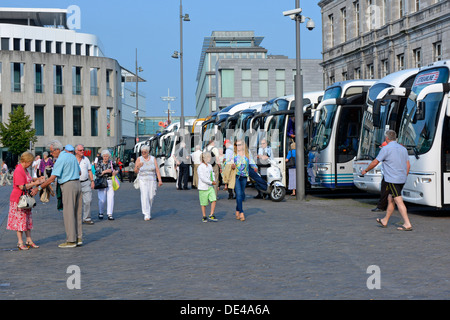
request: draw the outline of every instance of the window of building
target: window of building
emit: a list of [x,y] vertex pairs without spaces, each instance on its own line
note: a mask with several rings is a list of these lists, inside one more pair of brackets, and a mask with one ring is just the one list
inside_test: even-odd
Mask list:
[[[111,120],[112,108],[107,108],[107,125],[106,127],[107,131],[107,135],[108,137],[111,136]],[[139,127],[138,129],[138,137],[139,135]]]
[[98,136],[98,107],[91,107],[91,136]]
[[404,58],[404,54],[401,54],[397,55],[397,69],[400,70],[404,70],[405,66]]
[[98,68],[90,68],[90,94],[93,96],[97,96],[98,94]]
[[35,93],[43,93],[44,91],[43,83],[44,65],[42,64],[36,64],[34,65],[35,79]]
[[346,9],[345,7],[341,9],[341,13],[342,29],[342,37],[343,42],[347,41],[347,14]]
[[357,67],[359,68],[355,68],[354,71],[354,79],[361,79],[361,68]]
[[68,42],[66,42],[65,47],[66,45],[65,53],[70,55],[71,53],[72,55],[72,43]]
[[81,55],[81,46],[83,46],[79,43],[76,43],[75,49],[76,47],[75,54],[77,55]]
[[35,52],[42,52],[42,40],[35,40]]
[[54,77],[54,93],[57,94],[63,94],[63,66],[59,65],[54,65],[53,69]]
[[45,125],[44,118],[44,106],[40,105],[35,105],[34,110],[34,121],[36,133],[37,136],[43,136],[44,134],[44,129]]
[[64,134],[64,107],[62,106],[54,106],[54,135],[57,136],[63,136]]
[[442,60],[442,43],[440,40],[439,42],[433,43],[433,61],[438,61]]
[[222,69],[221,71],[220,69],[221,77],[221,97],[225,98],[234,97],[234,70],[232,69]]
[[404,8],[404,4],[403,2],[405,1],[401,0],[398,0],[399,10],[399,18],[402,18],[404,13],[403,8]]
[[269,95],[268,88],[269,90],[268,79],[268,70],[266,69],[260,69],[259,72],[259,96],[262,97],[268,97]]
[[0,62],[0,93],[2,90],[2,85],[1,87],[2,80],[1,82],[2,76],[2,62]]
[[367,79],[374,79],[374,65],[372,64],[368,64],[367,67]]
[[277,69],[276,72],[276,96],[284,96],[286,95],[286,91],[285,78],[286,80],[285,70],[283,69]]
[[23,63],[17,63],[13,62],[12,64],[11,62],[11,86],[12,92],[21,92],[23,86],[22,81],[23,77],[24,65]]
[[61,54],[62,52],[62,42],[56,42],[55,51],[57,54]]
[[332,47],[334,46],[334,19],[333,14],[332,14],[328,16],[329,28],[329,46]]
[[44,52],[48,53],[52,53],[52,41],[45,41],[46,45],[46,51]]
[[111,82],[111,78],[113,73],[112,70],[107,69],[106,72],[106,95],[108,96],[112,96]]
[[415,67],[420,68],[422,65],[422,61],[421,48],[420,48],[413,50],[414,61]]
[[19,38],[14,38],[13,41],[13,50],[18,51],[20,51],[20,47],[21,39]]
[[420,0],[415,0],[414,3],[415,7],[415,11],[419,11],[421,8],[420,4]]
[[2,36],[1,41],[1,50],[9,50],[9,38],[3,38]]
[[31,46],[32,40],[30,39],[25,39],[25,49],[24,47],[25,51],[31,51]]
[[251,87],[251,69],[242,69],[241,80],[242,78],[242,97],[250,97],[252,96]]
[[91,46],[92,45],[86,44],[85,47],[85,54],[86,56],[90,56]]
[[382,68],[381,72],[381,76],[384,77],[388,75],[389,73],[389,63],[388,59],[385,59],[381,61],[381,68]]
[[74,106],[73,109],[73,136],[81,136],[82,128],[82,107],[76,106]]
[[354,18],[355,24],[355,36],[358,36],[360,32],[360,14],[359,1],[355,1],[353,4],[354,8],[355,20]]
[[82,67],[77,66],[73,66],[72,69],[72,76],[73,90],[73,94],[76,95],[81,95],[82,93],[82,88],[81,81],[82,81],[81,77]]

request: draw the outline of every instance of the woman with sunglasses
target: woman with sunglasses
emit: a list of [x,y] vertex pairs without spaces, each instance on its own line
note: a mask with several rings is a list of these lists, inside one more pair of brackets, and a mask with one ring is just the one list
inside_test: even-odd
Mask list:
[[249,174],[250,166],[256,173],[258,169],[253,159],[251,158],[243,140],[236,140],[234,144],[234,153],[233,160],[232,169],[236,169],[236,180],[235,184],[236,202],[236,219],[241,221],[245,221],[242,203],[245,198],[245,189],[247,181]]

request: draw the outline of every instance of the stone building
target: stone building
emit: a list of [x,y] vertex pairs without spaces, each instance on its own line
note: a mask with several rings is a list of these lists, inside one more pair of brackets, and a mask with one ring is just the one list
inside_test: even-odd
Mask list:
[[423,66],[436,61],[450,58],[450,2],[445,0],[322,0],[318,2],[322,12],[323,52],[323,59],[324,81],[326,86],[338,81],[353,79],[376,79],[381,78],[388,74],[399,70]]

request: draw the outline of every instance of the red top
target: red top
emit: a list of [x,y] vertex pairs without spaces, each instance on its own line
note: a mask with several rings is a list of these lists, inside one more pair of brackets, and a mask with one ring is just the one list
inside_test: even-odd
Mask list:
[[32,181],[32,177],[31,176],[27,170],[23,168],[21,164],[18,164],[15,169],[14,171],[13,178],[13,189],[10,196],[10,201],[18,203],[21,195],[24,192],[18,187],[31,182]]

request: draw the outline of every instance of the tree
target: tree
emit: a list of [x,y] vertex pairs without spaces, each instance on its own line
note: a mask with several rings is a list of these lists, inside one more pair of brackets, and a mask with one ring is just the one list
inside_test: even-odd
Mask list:
[[4,147],[7,147],[12,154],[19,155],[28,150],[31,142],[36,142],[37,140],[36,135],[35,137],[36,130],[32,128],[32,121],[29,115],[26,115],[22,106],[17,106],[9,115],[9,124],[4,123],[0,123],[0,141]]

